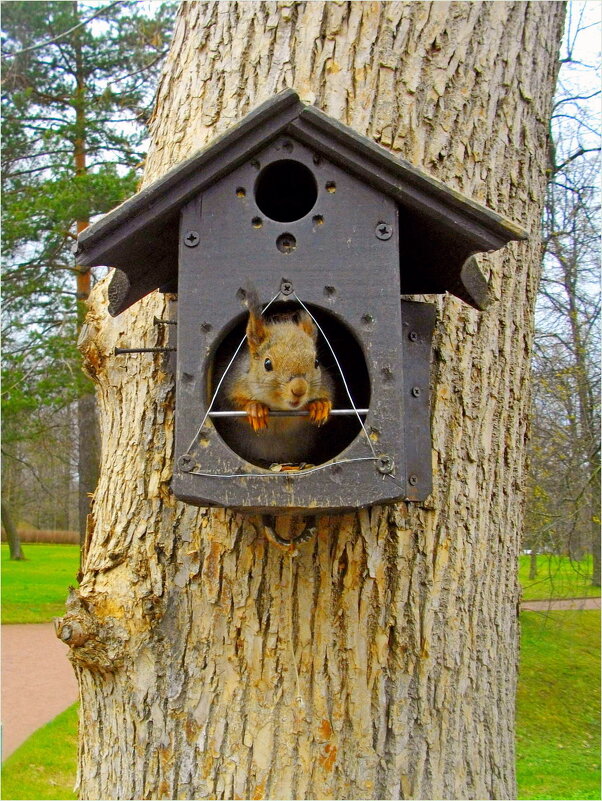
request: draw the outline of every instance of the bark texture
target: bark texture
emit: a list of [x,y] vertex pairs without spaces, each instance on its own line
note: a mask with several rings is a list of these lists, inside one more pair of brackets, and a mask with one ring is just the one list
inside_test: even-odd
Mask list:
[[79,778],[82,798],[514,798],[514,705],[518,636],[517,560],[521,527],[532,321],[540,251],[538,232],[545,179],[546,134],[564,6],[555,2],[417,2],[184,3],[159,91],[146,177],[148,183],[229,127],[254,106],[288,85],[321,109],[530,230],[532,239],[479,261],[490,278],[496,302],[482,315],[450,297],[440,299],[432,369],[433,493],[427,503],[366,510],[320,519],[318,537],[291,554],[268,543],[258,521],[223,510],[196,509],[175,501],[169,490],[173,444],[174,386],[161,356],[112,357],[113,347],[162,345],[165,333],[152,317],[175,315],[175,303],[157,292],[115,319],[106,317],[106,284],[94,289],[82,347],[99,392],[103,464],[88,531],[82,583],[58,629],[71,648],[82,696]]

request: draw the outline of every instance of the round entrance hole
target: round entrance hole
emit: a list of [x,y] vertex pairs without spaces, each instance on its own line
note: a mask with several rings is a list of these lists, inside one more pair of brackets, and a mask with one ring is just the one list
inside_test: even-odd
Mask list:
[[312,171],[302,163],[291,159],[286,159],[274,162],[267,166],[260,172],[255,185],[255,200],[260,210],[269,218],[278,222],[290,222],[298,220],[307,215],[315,205],[318,194],[318,187]]
[[[220,437],[231,450],[248,462],[261,468],[268,468],[274,463],[303,463],[319,465],[334,459],[352,443],[361,431],[361,426],[356,415],[333,416],[320,428],[308,422],[294,434],[291,452],[287,454],[288,444],[274,458],[270,442],[271,433],[262,432],[254,433],[245,418],[213,418],[213,424]],[[369,373],[362,347],[351,330],[330,312],[312,305],[307,306],[318,322],[337,356],[356,408],[369,408],[371,391]],[[237,318],[217,342],[207,376],[207,403],[213,395],[237,347],[245,335],[248,314],[244,313]],[[353,409],[334,357],[323,336],[318,334],[317,354],[321,370],[329,372],[333,387],[333,409]],[[266,316],[267,320],[291,318],[299,310],[293,302],[272,304]],[[214,410],[231,410],[235,408],[228,396],[230,380],[227,374],[216,399]],[[236,372],[248,352],[246,341],[230,370]],[[280,418],[278,422],[291,421],[295,418]],[[303,445],[299,453],[299,441]]]

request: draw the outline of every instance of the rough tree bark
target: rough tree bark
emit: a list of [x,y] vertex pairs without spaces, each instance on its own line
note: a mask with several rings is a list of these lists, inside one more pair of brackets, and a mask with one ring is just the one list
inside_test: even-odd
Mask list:
[[25,556],[22,550],[19,533],[13,520],[7,504],[2,501],[1,506],[1,519],[2,525],[5,531],[9,547],[10,560],[24,560]]
[[148,183],[233,124],[252,107],[289,85],[303,98],[463,192],[525,226],[533,238],[479,261],[491,280],[495,303],[482,315],[450,297],[439,299],[432,374],[432,409],[434,492],[426,504],[375,508],[320,519],[318,537],[291,554],[268,543],[257,521],[226,510],[197,509],[175,501],[169,490],[173,444],[174,387],[158,355],[114,359],[113,346],[162,344],[152,316],[174,314],[174,304],[156,292],[114,320],[106,315],[106,283],[94,289],[82,348],[97,385],[102,416],[102,468],[86,543],[82,583],[57,631],[70,645],[81,688],[80,794],[89,798],[514,798],[514,703],[518,639],[517,561],[521,528],[533,307],[538,280],[540,216],[545,178],[547,127],[564,7],[557,2],[184,3],[159,91],[146,177]]

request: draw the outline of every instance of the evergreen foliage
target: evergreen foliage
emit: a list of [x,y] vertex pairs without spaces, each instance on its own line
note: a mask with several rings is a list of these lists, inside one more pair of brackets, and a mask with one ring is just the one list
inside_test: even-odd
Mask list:
[[53,427],[54,415],[90,389],[79,365],[76,343],[78,322],[77,279],[84,274],[75,265],[72,250],[77,234],[97,215],[104,214],[135,191],[145,152],[146,124],[161,62],[168,49],[175,8],[172,2],[150,4],[128,1],[107,3],[69,2],[2,2],[3,140],[2,160],[3,284],[3,450],[16,457],[14,444],[34,439]]

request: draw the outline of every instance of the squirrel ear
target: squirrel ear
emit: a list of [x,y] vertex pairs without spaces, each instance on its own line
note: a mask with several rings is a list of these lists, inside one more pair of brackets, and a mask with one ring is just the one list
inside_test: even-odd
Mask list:
[[246,297],[246,302],[249,312],[249,317],[247,325],[246,334],[251,354],[255,355],[258,349],[267,337],[267,330],[265,322],[262,316],[262,311],[257,291],[251,283],[247,281],[245,293]]
[[308,313],[303,311],[298,314],[298,324],[302,330],[310,336],[314,342],[317,340],[317,336],[318,332],[316,327],[312,319]]
[[249,319],[247,325],[246,334],[251,354],[255,355],[261,345],[267,339],[267,328],[259,310],[258,313],[254,308],[250,308],[249,313]]

